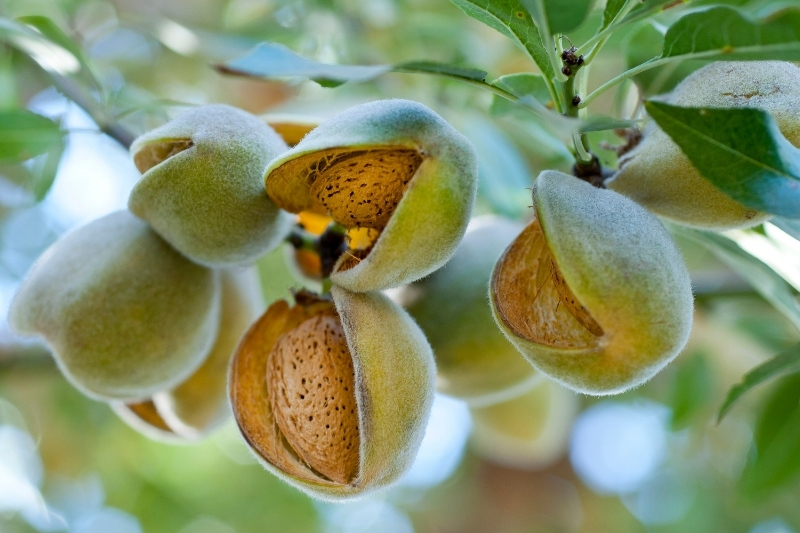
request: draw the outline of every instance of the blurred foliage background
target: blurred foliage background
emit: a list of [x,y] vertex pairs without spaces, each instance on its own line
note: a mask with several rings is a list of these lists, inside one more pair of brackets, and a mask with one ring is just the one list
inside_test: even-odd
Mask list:
[[[4,319],[14,291],[36,257],[64,231],[122,207],[138,174],[120,141],[154,127],[190,105],[221,101],[255,113],[294,113],[320,120],[354,104],[378,98],[399,97],[421,101],[439,112],[475,143],[480,159],[481,180],[476,214],[493,213],[523,219],[529,215],[529,186],[543,168],[570,169],[570,153],[527,114],[492,104],[492,96],[455,81],[413,74],[389,74],[369,83],[326,89],[304,81],[264,82],[222,75],[209,65],[242,55],[260,41],[280,42],[306,57],[330,63],[379,64],[423,59],[484,68],[494,77],[534,68],[507,38],[467,17],[447,0],[173,0],[0,0],[0,115],[7,124],[25,108],[54,121],[42,126],[41,142],[25,161],[0,159],[0,531],[10,533],[41,531],[184,533],[281,532],[713,532],[786,533],[800,530],[797,496],[800,489],[800,382],[791,374],[749,394],[718,424],[716,414],[729,389],[751,368],[800,341],[797,327],[750,285],[754,281],[694,239],[677,236],[692,273],[697,298],[694,330],[688,348],[664,371],[638,390],[610,398],[579,397],[547,383],[519,404],[472,414],[462,402],[439,396],[418,463],[397,488],[355,503],[340,506],[315,502],[270,476],[250,457],[232,422],[201,445],[175,446],[149,441],[122,423],[106,405],[85,398],[67,384],[42,346],[12,336]],[[592,68],[592,88],[658,53],[657,26],[645,24],[615,34]],[[627,118],[636,114],[639,97],[665,92],[702,62],[686,62],[651,71],[601,98],[594,106],[601,113]],[[267,301],[286,296],[294,282],[281,249],[264,258],[259,265]],[[27,20],[86,64],[80,72],[15,34],[13,20]],[[499,430],[519,434],[524,459],[512,460],[493,448],[492,425],[511,421]],[[607,145],[623,143],[611,133],[595,133],[590,138],[605,164],[614,167],[616,154]],[[732,0],[743,11],[760,16],[792,2]],[[790,277],[799,273],[797,245],[776,243]],[[578,44],[591,36],[601,17],[598,8],[569,37]],[[666,11],[657,22],[666,25],[677,15]]]

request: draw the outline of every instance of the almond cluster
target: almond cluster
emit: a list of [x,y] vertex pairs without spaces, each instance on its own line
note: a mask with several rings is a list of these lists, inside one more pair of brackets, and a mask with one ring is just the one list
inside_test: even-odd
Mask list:
[[[410,468],[424,433],[433,398],[435,367],[429,342],[407,313],[378,291],[419,279],[440,267],[454,252],[468,224],[477,186],[477,160],[470,143],[432,110],[411,101],[388,100],[355,107],[316,127],[284,120],[275,122],[286,141],[265,121],[230,106],[214,105],[193,109],[135,140],[130,150],[141,177],[130,195],[129,208],[95,221],[61,238],[37,261],[14,300],[10,320],[18,333],[42,337],[69,381],[90,397],[107,402],[126,422],[147,435],[170,442],[184,442],[201,437],[227,420],[231,408],[245,440],[269,470],[314,496],[334,500],[348,499],[389,485]],[[328,289],[320,294],[297,292],[292,302],[275,301],[266,311],[251,263],[284,241],[293,242],[297,231],[313,240],[311,257],[331,265],[318,275]],[[307,230],[309,216],[323,228],[317,236]]]
[[[130,196],[129,210],[111,214],[63,237],[37,261],[13,302],[10,319],[17,332],[41,336],[68,379],[87,395],[108,402],[127,423],[151,436],[175,443],[199,438],[226,421],[230,412],[254,456],[267,470],[313,497],[334,501],[353,499],[393,484],[412,464],[424,433],[435,390],[466,400],[474,416],[474,449],[487,459],[530,469],[553,462],[563,450],[578,403],[574,392],[596,395],[618,394],[647,381],[681,352],[691,331],[693,303],[690,279],[681,255],[666,229],[649,210],[669,216],[666,204],[682,178],[644,187],[660,198],[656,204],[634,192],[649,178],[634,177],[651,140],[633,150],[609,185],[633,198],[557,171],[543,171],[534,182],[531,218],[523,223],[488,216],[470,220],[477,187],[477,157],[469,141],[433,111],[415,101],[385,100],[353,107],[318,125],[284,116],[263,120],[226,105],[195,108],[135,140],[130,152],[142,176]],[[300,280],[319,290],[293,290],[292,297],[265,305],[251,264],[283,242]],[[382,290],[399,287],[392,300]],[[538,414],[521,422],[526,411]]]

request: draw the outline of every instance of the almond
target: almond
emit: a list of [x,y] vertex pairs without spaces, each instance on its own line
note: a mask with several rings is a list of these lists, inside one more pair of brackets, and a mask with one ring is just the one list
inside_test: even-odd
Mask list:
[[227,371],[233,354],[242,335],[263,308],[263,296],[255,268],[242,269],[241,268],[220,269],[221,295],[219,329],[213,345],[203,364],[187,379],[175,387],[158,392],[148,399],[132,403],[111,402],[113,410],[130,426],[146,436],[171,442],[187,443],[201,439],[216,429],[231,416],[227,398]]
[[292,219],[268,198],[263,188],[262,171],[271,159],[288,149],[280,136],[260,119],[242,110],[226,105],[208,105],[188,110],[167,123],[137,138],[131,146],[132,157],[142,176],[131,192],[128,204],[131,211],[150,225],[152,229],[184,256],[195,262],[212,267],[249,264],[278,245],[289,230]]
[[308,133],[318,126],[319,120],[306,116],[290,114],[268,114],[260,117],[263,121],[277,133],[290,148],[299,143]]
[[484,407],[471,409],[473,426],[470,441],[471,448],[479,456],[489,461],[517,469],[542,470],[557,461],[565,452],[574,420],[580,409],[579,396],[550,380],[545,380],[531,390],[507,401]]
[[[406,187],[422,162],[422,155],[416,150],[386,148],[340,153],[326,154],[316,162],[316,179],[311,183],[310,192],[316,202],[328,212],[335,221],[347,227],[361,227],[383,229],[387,224],[402,197]],[[320,154],[314,154],[315,159]]]
[[127,211],[117,211],[64,235],[44,253],[27,275],[10,308],[9,323],[19,334],[40,336],[50,348],[57,363],[68,380],[86,395],[101,400],[139,401],[182,382],[198,369],[211,350],[220,320],[220,282],[218,272],[193,263],[180,254],[139,219]]
[[148,425],[151,426],[157,430],[169,433],[174,433],[159,414],[157,409],[152,400],[146,400],[141,402],[124,404],[129,411]]
[[507,400],[523,393],[545,378],[535,370],[497,328],[487,298],[487,287],[492,269],[499,257],[525,226],[521,223],[496,216],[481,216],[473,219],[455,254],[444,267],[431,275],[399,290],[396,298],[408,311],[424,332],[433,350],[437,366],[437,391],[464,401],[471,406],[483,406]]
[[[606,181],[606,186],[632,199],[657,215],[687,226],[720,231],[734,228],[755,226],[771,218],[772,214],[746,206],[724,193],[703,176],[692,164],[676,142],[653,121],[644,130],[641,142],[619,159],[619,171]],[[666,103],[683,107],[738,108],[751,108],[763,110],[773,118],[783,136],[796,147],[800,147],[800,116],[797,105],[800,100],[800,67],[790,62],[774,61],[716,61],[693,72],[663,98]]]
[[163,418],[152,400],[145,400],[140,402],[127,403],[117,401],[109,402],[110,406],[120,419],[124,421],[127,425],[149,439],[175,445],[187,444],[187,440],[174,432]]
[[554,270],[552,254],[548,247],[539,222],[535,219],[523,231],[505,253],[496,267],[496,290],[498,294],[514,294],[519,297],[498,298],[496,305],[499,313],[510,326],[530,340],[549,346],[569,348],[597,346],[598,339],[577,320],[567,305],[562,304],[562,294],[568,290],[559,274],[553,275]]
[[544,171],[537,179],[534,191],[535,218],[509,247],[495,266],[490,286],[491,301],[497,323],[508,338],[535,368],[573,390],[596,395],[620,393],[646,381],[676,357],[686,343],[691,328],[693,309],[690,280],[680,252],[661,223],[644,208],[616,192],[597,188],[572,176],[553,171]]
[[297,294],[294,307],[283,301],[275,302],[246,334],[239,345],[230,370],[229,391],[234,414],[241,433],[265,468],[314,497],[329,500],[343,501],[383,488],[399,478],[412,464],[423,435],[432,403],[435,371],[431,350],[419,328],[401,308],[380,293],[352,293],[334,285],[331,291],[333,302],[304,293]]
[[[291,207],[294,211],[307,210],[322,214],[329,213],[333,220],[347,227],[362,227],[383,229],[401,200],[406,187],[421,163],[422,157],[417,150],[411,150],[400,147],[387,147],[352,151],[339,148],[314,152],[289,161],[280,169],[281,173],[307,184],[310,193],[300,205]],[[292,206],[292,198],[282,196],[290,191],[278,185],[273,185],[267,190],[285,206]]]
[[[282,209],[298,214],[310,212],[326,215],[348,230],[350,250],[340,255],[330,276],[332,283],[356,292],[366,292],[398,286],[421,278],[443,265],[454,252],[466,229],[477,189],[477,158],[470,142],[434,112],[419,103],[402,100],[384,100],[354,107],[324,122],[307,134],[296,146],[272,160],[265,172],[265,185],[268,196]],[[366,243],[356,244],[359,239],[353,231],[372,230]]]

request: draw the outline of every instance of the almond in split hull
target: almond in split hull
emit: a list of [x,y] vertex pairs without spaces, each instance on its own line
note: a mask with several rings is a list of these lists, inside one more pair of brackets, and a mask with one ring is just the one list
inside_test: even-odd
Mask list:
[[307,465],[329,479],[339,483],[348,483],[357,475],[359,462],[359,441],[358,412],[354,390],[354,371],[353,362],[339,318],[334,313],[322,313],[308,319],[279,338],[269,357],[266,376],[272,409],[276,422],[288,444]]
[[[273,159],[264,172],[267,196],[283,210],[296,214],[314,213],[328,216],[348,230],[348,251],[339,255],[330,277],[333,284],[354,292],[367,292],[399,286],[423,277],[444,264],[455,250],[469,220],[477,185],[477,157],[468,140],[434,112],[418,103],[404,100],[383,100],[354,107],[324,122],[305,136],[295,147]],[[371,230],[366,245],[356,243],[355,231]]]
[[646,381],[677,356],[686,343],[692,322],[692,297],[690,280],[680,252],[664,227],[649,211],[616,192],[597,188],[586,182],[556,171],[544,171],[537,178],[534,190],[535,218],[508,248],[496,265],[492,276],[490,296],[497,323],[506,336],[538,370],[577,392],[598,395],[621,393]]
[[410,468],[423,437],[433,399],[435,371],[431,350],[421,330],[398,305],[379,292],[354,293],[333,285],[329,301],[303,292],[296,294],[293,307],[283,300],[273,303],[245,334],[233,359],[229,374],[230,400],[241,434],[265,469],[313,497],[329,501],[348,501],[391,485]]

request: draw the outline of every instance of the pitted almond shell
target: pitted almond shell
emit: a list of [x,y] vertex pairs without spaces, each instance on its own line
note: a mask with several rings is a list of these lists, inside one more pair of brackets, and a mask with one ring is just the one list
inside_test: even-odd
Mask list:
[[307,319],[297,326],[279,337],[269,357],[266,376],[272,410],[277,424],[289,445],[310,468],[336,483],[347,484],[358,474],[359,458],[359,427],[354,383],[355,379],[353,361],[338,314],[332,309]]
[[430,342],[437,365],[437,389],[442,393],[464,400],[471,406],[482,406],[505,401],[529,390],[543,378],[496,327],[486,293],[493,266],[505,249],[521,231],[525,224],[494,216],[482,216],[473,220],[454,255],[443,268],[422,280],[403,288],[399,293],[399,300],[419,325]]
[[490,290],[493,311],[498,324],[509,339],[537,369],[573,390],[598,395],[619,393],[646,381],[673,359],[685,345],[691,328],[693,307],[690,280],[680,253],[665,228],[645,209],[615,192],[596,188],[571,176],[553,171],[544,171],[537,179],[534,192],[535,218],[505,252],[494,268]]
[[346,228],[369,228],[380,232],[373,242],[340,258],[330,279],[333,283],[352,291],[362,292],[398,286],[420,278],[439,268],[452,255],[467,226],[477,187],[477,160],[473,148],[465,138],[434,112],[419,103],[402,100],[384,100],[354,107],[324,122],[312,131],[296,146],[271,162],[265,173],[266,193],[282,208],[295,213],[306,211],[329,215]]
[[102,400],[140,400],[182,382],[200,366],[207,355],[217,334],[220,292],[218,276],[211,270],[191,262],[174,250],[142,221],[126,211],[119,211],[97,220],[62,237],[39,258],[20,288],[10,308],[9,323],[19,334],[40,336],[47,343],[64,375],[87,396]]
[[513,468],[533,470],[544,469],[558,460],[566,450],[573,422],[579,411],[580,401],[576,394],[549,380],[545,380],[528,392],[507,401],[484,407],[471,409],[473,426],[469,445],[475,453],[484,459]]
[[[716,188],[697,171],[675,142],[655,124],[651,122],[646,129],[641,143],[619,160],[620,170],[605,184],[610,188],[633,199],[658,215],[684,225],[706,229],[722,230],[756,225],[770,218],[771,214],[746,207]],[[686,107],[755,108],[765,110],[775,119],[782,134],[794,145],[800,147],[800,115],[796,104],[800,99],[800,68],[792,63],[776,61],[739,61],[733,62],[714,62],[694,72],[678,85],[665,100],[671,104]]]
[[293,147],[297,144],[312,130],[318,126],[319,120],[306,116],[291,114],[283,114],[275,113],[261,116],[262,120],[278,134],[289,147]]
[[[405,312],[380,293],[355,293],[333,286],[333,303],[300,297],[292,308],[284,301],[276,302],[248,331],[238,349],[231,368],[229,387],[231,401],[240,431],[259,460],[267,470],[314,497],[334,501],[349,500],[385,487],[400,477],[411,465],[424,433],[432,402],[435,370],[430,348],[421,331]],[[300,455],[314,452],[318,443],[337,450],[308,462]],[[346,379],[348,368],[341,341],[343,335],[352,361],[353,377],[352,387]],[[275,367],[296,364],[289,373],[274,367],[268,371],[271,355],[279,354]],[[355,439],[354,427],[358,438],[357,465],[354,469],[350,456]],[[351,413],[352,403],[345,388],[352,389],[356,412]],[[316,351],[313,342],[325,343],[325,351]],[[335,460],[327,476],[320,471],[329,467],[332,456]],[[285,392],[288,398],[282,406],[281,397]],[[328,359],[328,346],[335,357]],[[334,481],[333,476],[349,481]],[[278,404],[279,415],[272,406]]]
[[276,246],[288,232],[292,217],[280,210],[267,196],[263,188],[262,173],[268,162],[288,148],[279,136],[261,120],[239,109],[224,105],[209,105],[187,111],[166,124],[139,137],[131,147],[132,158],[143,176],[133,189],[129,201],[130,210],[150,224],[152,228],[180,252],[195,262],[210,266],[220,266],[250,263]]
[[264,309],[264,304],[259,280],[254,268],[228,268],[220,272],[222,292],[219,331],[213,347],[201,367],[185,381],[173,389],[156,393],[152,400],[162,419],[174,433],[191,440],[201,438],[218,427],[230,417],[227,393],[227,374],[231,359],[243,334]]

